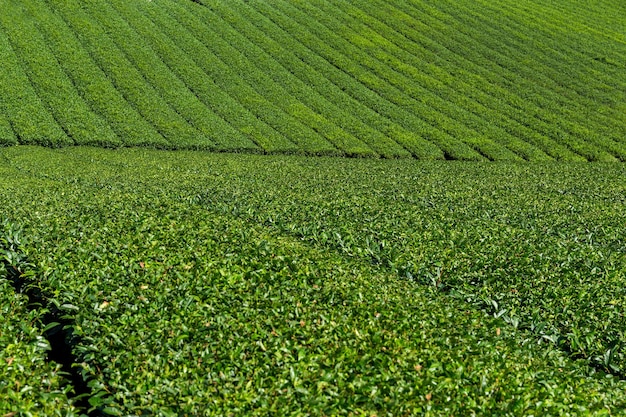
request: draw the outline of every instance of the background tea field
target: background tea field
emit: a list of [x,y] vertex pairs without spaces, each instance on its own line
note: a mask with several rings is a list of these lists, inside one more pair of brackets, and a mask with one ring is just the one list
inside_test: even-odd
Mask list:
[[436,2],[384,0],[291,2],[187,0],[122,1],[5,0],[0,25],[0,144],[38,144],[47,146],[94,145],[109,147],[145,146],[169,149],[194,149],[235,152],[349,156],[353,157],[523,161],[625,161],[626,44],[623,31],[623,7],[618,1],[587,2],[447,1]]

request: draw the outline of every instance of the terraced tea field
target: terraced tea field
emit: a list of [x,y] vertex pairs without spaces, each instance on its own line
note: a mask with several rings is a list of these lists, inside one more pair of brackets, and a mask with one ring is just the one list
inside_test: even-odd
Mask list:
[[276,0],[0,0],[0,297],[0,416],[267,416],[625,415],[626,405],[626,180],[626,58],[626,6],[617,0],[570,1]]
[[626,66],[623,6],[618,1],[581,2],[497,1],[438,1],[435,5],[420,1],[378,0],[293,2],[182,0],[127,1],[121,0],[4,0],[0,26],[0,144],[135,146],[226,151],[396,158],[529,161],[613,161],[626,159]]

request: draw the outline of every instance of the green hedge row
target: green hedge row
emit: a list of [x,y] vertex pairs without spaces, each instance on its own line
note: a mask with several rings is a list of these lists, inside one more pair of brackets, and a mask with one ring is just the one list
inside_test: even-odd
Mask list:
[[[414,58],[414,65],[420,69],[422,73],[431,72],[433,77],[450,82],[454,90],[458,91],[460,103],[469,98],[478,103],[492,109],[490,116],[493,123],[507,131],[512,135],[530,143],[552,157],[561,160],[584,160],[566,147],[535,130],[536,121],[534,115],[542,111],[538,106],[531,106],[532,102],[519,96],[519,92],[509,80],[498,73],[482,67],[481,63],[468,60],[464,53],[458,53],[450,49],[451,37],[439,35],[439,32],[445,33],[445,27],[434,30],[421,21],[428,18],[424,15],[420,21],[409,23],[412,19],[410,15],[393,8],[391,3],[368,2],[358,2],[358,6],[384,24],[383,28],[392,28],[400,35],[399,42]],[[432,62],[434,65],[419,65],[419,62]],[[452,92],[452,98],[457,93]],[[389,16],[396,16],[390,20]]]
[[[161,31],[168,36],[175,45],[186,57],[182,59],[176,57],[182,65],[178,66],[179,73],[186,78],[187,82],[207,105],[213,107],[214,111],[222,112],[224,117],[242,132],[251,137],[258,146],[267,152],[272,153],[282,152],[289,153],[298,152],[298,147],[293,141],[271,125],[269,120],[262,115],[263,106],[253,107],[249,106],[251,93],[247,86],[241,92],[237,87],[238,83],[232,83],[228,78],[223,76],[224,67],[215,68],[214,63],[224,64],[209,50],[210,46],[198,40],[180,20],[181,10],[169,8],[174,4],[169,2],[155,9],[148,4],[145,8],[147,13],[154,20]],[[194,69],[194,74],[189,74],[190,69]],[[261,102],[260,97],[255,102]]]
[[215,145],[212,138],[218,135],[224,135],[237,136],[237,132],[225,122],[206,107],[200,101],[170,69],[163,61],[146,43],[142,36],[133,30],[125,20],[115,10],[109,3],[95,2],[86,2],[84,8],[108,36],[117,49],[127,58],[146,82],[154,89],[164,103],[169,106],[180,121],[181,134],[169,140],[178,147],[185,149],[193,148],[200,149],[213,149]]
[[[146,43],[180,80],[196,98],[206,111],[212,112],[212,119],[219,118],[219,124],[214,120],[205,117],[201,123],[208,129],[215,129],[219,126],[223,126],[222,134],[213,134],[214,139],[221,149],[229,150],[242,149],[259,149],[250,138],[250,133],[246,132],[246,127],[261,124],[251,113],[227,94],[209,78],[190,56],[191,54],[202,55],[196,48],[193,52],[186,52],[182,47],[178,34],[184,30],[164,11],[162,6],[150,4],[146,4],[146,9],[151,9],[156,14],[160,16],[161,20],[155,23],[136,6],[123,2],[111,3],[139,36],[142,42]],[[278,133],[264,124],[254,136],[255,141],[259,144],[275,142],[280,143],[286,140],[282,137],[277,138]],[[174,23],[176,37],[167,36],[164,27],[171,27]],[[266,150],[276,150],[277,146],[266,148],[267,145],[261,147]]]
[[[377,153],[388,158],[400,157],[411,155],[390,137],[392,132],[389,121],[385,121],[376,113],[351,97],[334,84],[325,78],[325,75],[296,56],[292,47],[293,40],[288,37],[276,41],[262,30],[250,24],[251,23],[262,26],[261,19],[267,19],[258,15],[250,16],[251,10],[241,8],[237,11],[248,18],[239,20],[230,19],[229,23],[234,30],[228,32],[236,44],[244,43],[243,36],[251,47],[246,51],[254,57],[254,62],[278,83],[313,109],[327,117],[362,140]],[[418,158],[430,159],[443,158],[442,152],[435,146],[425,141],[420,142],[415,136],[403,131],[404,136],[412,137],[413,147],[404,145]],[[220,20],[220,15],[212,18]],[[277,37],[275,31],[271,36]],[[397,125],[395,130],[401,130]],[[422,145],[422,150],[416,145]]]
[[[558,82],[563,82],[565,73],[568,77],[564,86],[568,87],[567,97],[586,104],[592,104],[595,99],[609,99],[619,97],[625,86],[623,77],[615,77],[615,70],[611,68],[610,62],[622,62],[626,57],[625,51],[614,44],[605,42],[612,34],[606,27],[601,31],[589,29],[589,20],[582,17],[568,19],[562,9],[558,11],[558,5],[539,5],[531,8],[510,3],[503,4],[499,11],[500,18],[513,35],[508,43],[515,47],[524,48],[519,36],[524,29],[519,20],[512,19],[521,17],[526,27],[541,33],[543,40],[542,48],[537,50],[536,59],[545,65],[546,74],[550,74],[552,79]],[[492,7],[484,7],[476,20],[480,22],[496,14]],[[571,31],[565,39],[561,33],[564,29]],[[567,66],[576,62],[584,65]],[[590,76],[594,82],[589,84]],[[608,14],[604,18],[606,25]],[[605,60],[597,59],[604,56]]]
[[107,145],[118,145],[121,141],[105,120],[93,112],[78,93],[71,80],[64,72],[56,58],[51,52],[46,41],[33,23],[33,19],[21,4],[9,3],[3,8],[3,12],[0,17],[0,22],[13,48],[38,95],[42,99],[61,127],[76,144]]
[[[213,110],[219,102],[214,93],[210,104],[205,103],[186,82],[186,78],[180,76],[178,69],[185,65],[181,61],[182,51],[176,47],[175,43],[160,34],[160,29],[154,25],[138,11],[136,6],[125,3],[116,4],[117,11],[110,5],[102,6],[98,13],[103,25],[110,25],[111,31],[115,30],[117,41],[121,48],[127,51],[127,55],[133,57],[137,66],[141,71],[182,116],[218,145],[218,149],[235,151],[258,149],[248,137],[234,127]],[[200,85],[208,82],[205,76],[203,80],[196,80]],[[193,75],[199,75],[198,70]]]
[[[500,100],[505,99],[501,111],[508,112],[507,100],[513,107],[511,117],[519,121],[522,126],[511,125],[515,130],[516,134],[535,144],[547,153],[556,158],[568,160],[577,158],[571,151],[555,142],[557,138],[554,133],[554,128],[535,116],[545,114],[545,110],[527,106],[543,94],[555,94],[539,88],[513,72],[507,68],[501,67],[493,68],[493,58],[478,55],[475,47],[470,47],[473,39],[456,32],[448,34],[450,30],[448,25],[429,15],[423,10],[417,11],[409,9],[407,13],[417,13],[423,16],[418,29],[401,22],[410,19],[412,15],[393,8],[388,14],[400,13],[405,19],[397,19],[392,22],[382,12],[378,18],[386,21],[390,25],[398,27],[401,32],[422,47],[411,49],[412,53],[418,54],[429,49],[433,54],[431,59],[438,59],[440,64],[448,66],[450,61],[457,61],[460,65],[450,69],[455,72],[462,68],[461,74],[470,74],[464,69],[470,69],[480,77],[472,76],[471,84],[484,85],[481,91],[486,92],[494,90]],[[476,88],[469,88],[466,94],[476,95]],[[537,90],[537,94],[529,94],[529,91]],[[384,8],[395,7],[385,3]],[[516,111],[514,107],[523,108]],[[460,35],[462,40],[456,40]],[[522,98],[516,95],[523,94]],[[490,84],[484,84],[485,80]],[[537,129],[537,133],[532,131]]]
[[[556,126],[573,137],[585,142],[593,142],[598,149],[594,150],[590,147],[583,152],[591,153],[593,160],[611,160],[611,156],[601,149],[611,147],[612,153],[617,153],[620,158],[624,158],[623,150],[609,138],[614,135],[602,138],[596,136],[586,127],[590,126],[589,107],[595,108],[606,99],[601,96],[593,97],[589,87],[596,91],[619,91],[620,86],[610,87],[603,82],[602,77],[591,73],[590,65],[579,65],[585,58],[565,46],[575,42],[571,39],[556,41],[548,35],[543,38],[543,45],[533,51],[533,62],[525,67],[518,64],[520,74],[528,73],[528,78],[538,73],[554,81],[550,88],[559,93],[552,99],[558,103],[562,97],[568,97],[572,101],[566,105],[553,105],[547,122]],[[502,23],[489,25],[487,30],[474,34],[472,38],[484,45],[490,45],[494,51],[500,51],[508,57],[521,62],[527,45],[519,40],[524,38],[518,21],[514,23],[505,19]],[[446,10],[468,28],[493,22],[493,16],[478,16],[474,18],[472,13],[459,13],[459,7],[451,7]],[[512,31],[512,36],[501,37],[495,45],[489,37],[502,32],[501,27]],[[603,125],[607,121],[597,120],[598,116],[591,116],[593,124]],[[535,27],[532,23],[524,28]],[[517,19],[524,15],[516,14]],[[535,70],[530,72],[530,67]]]
[[[562,98],[570,95],[571,91],[561,86],[549,77],[550,72],[547,66],[542,66],[534,60],[528,65],[520,65],[529,56],[520,53],[519,48],[513,48],[506,45],[508,38],[504,36],[498,36],[498,42],[494,43],[493,33],[487,38],[484,33],[491,30],[487,27],[483,30],[477,30],[472,27],[454,23],[454,19],[450,14],[422,4],[415,4],[409,5],[404,4],[395,6],[402,8],[412,15],[419,14],[425,15],[429,25],[441,29],[437,35],[443,44],[448,45],[449,49],[472,59],[489,68],[496,74],[513,74],[519,83],[516,88],[521,91],[527,90],[525,100],[547,102],[549,112],[542,114],[550,116],[555,112]],[[570,134],[554,125],[551,120],[540,119],[533,121],[532,125],[539,127],[545,135],[567,146],[587,159],[615,159],[610,154]],[[469,47],[470,44],[478,44],[482,47]],[[454,31],[449,30],[450,27],[455,27]],[[550,101],[543,98],[550,97]]]
[[[374,152],[386,158],[409,157],[410,153],[385,135],[362,122],[352,110],[358,103],[344,104],[340,106],[328,99],[328,92],[322,91],[317,78],[325,79],[321,74],[311,73],[312,68],[306,69],[308,80],[303,81],[294,66],[304,66],[303,62],[294,57],[291,50],[278,44],[256,28],[246,19],[227,19],[228,25],[221,33],[232,47],[244,52],[247,58],[248,67],[253,65],[261,71],[254,71],[268,77],[274,85],[279,85],[281,90],[276,89],[272,94],[275,99],[284,95],[296,98],[288,108],[302,113],[305,118],[319,119],[324,118],[321,122],[327,124],[331,135],[342,130],[363,142],[356,147],[355,151],[364,146],[366,152]],[[209,22],[226,20],[213,12],[206,11],[204,19]],[[246,74],[250,72],[242,68],[242,73]],[[330,94],[333,99],[336,92]],[[269,44],[273,45],[268,50]],[[310,111],[303,107],[307,106]],[[339,89],[338,93],[343,94]]]
[[[325,39],[332,39],[328,35],[332,33],[337,41],[335,41],[336,49],[342,51],[347,56],[354,56],[353,61],[360,63],[367,72],[378,77],[383,83],[370,84],[374,89],[400,106],[411,109],[426,120],[457,138],[465,141],[491,159],[504,160],[521,160],[521,157],[506,148],[499,139],[507,133],[497,131],[492,134],[484,126],[488,124],[465,108],[451,103],[448,97],[441,97],[422,84],[423,79],[417,70],[408,76],[395,68],[396,64],[405,65],[392,56],[380,51],[374,43],[381,35],[364,31],[362,27],[353,28],[350,24],[350,19],[337,8],[332,8],[336,12],[310,4],[298,5],[303,15],[314,16],[316,22],[322,23],[321,32],[327,34]],[[481,137],[480,141],[469,140],[474,137]],[[393,88],[383,87],[383,84]]]
[[[626,52],[611,43],[610,47],[603,47],[605,42],[604,35],[590,37],[580,24],[571,27],[572,34],[565,40],[549,29],[568,27],[570,22],[563,19],[563,15],[556,15],[545,7],[540,6],[531,14],[527,11],[515,10],[515,16],[523,16],[529,21],[532,28],[540,32],[545,39],[545,44],[549,46],[546,53],[539,51],[537,59],[543,59],[547,69],[555,70],[554,79],[576,93],[568,105],[556,107],[556,113],[565,115],[560,119],[568,125],[563,127],[584,139],[588,139],[603,147],[624,161],[624,150],[621,139],[626,132],[626,115],[618,109],[619,103],[623,102],[625,97],[623,92],[626,87],[626,83],[616,63],[623,60]],[[502,13],[507,16],[505,23],[506,27],[516,28],[515,33],[520,34],[524,29],[520,24],[511,19],[510,11]],[[539,18],[547,20],[539,23]]]
[[[359,47],[358,48],[336,35],[342,26],[328,28],[318,21],[319,17],[315,19],[308,18],[308,13],[304,13],[291,4],[275,3],[273,6],[278,8],[293,21],[300,25],[307,25],[309,33],[314,34],[319,39],[317,43],[325,46],[319,52],[332,62],[337,65],[368,88],[400,109],[420,119],[444,134],[463,143],[465,137],[478,136],[477,133],[462,128],[460,124],[421,100],[415,100],[400,88],[407,88],[407,81],[403,80],[393,83],[396,74],[387,68],[382,71],[374,58]],[[494,158],[479,148],[478,153],[482,154],[488,158]],[[514,154],[509,153],[511,158],[515,158]],[[483,140],[489,142],[488,137]],[[508,152],[504,148],[501,152]],[[385,68],[385,64],[380,64]]]
[[[430,103],[436,97],[433,104],[453,118],[480,132],[492,140],[503,144],[512,151],[527,160],[535,161],[550,160],[549,156],[537,147],[527,141],[517,132],[510,132],[506,129],[514,122],[508,118],[505,112],[501,107],[502,103],[499,98],[494,99],[489,88],[477,90],[477,84],[469,85],[459,76],[454,77],[444,68],[432,62],[438,57],[428,56],[413,43],[409,42],[406,36],[375,17],[376,7],[366,2],[339,3],[332,15],[338,15],[337,9],[341,11],[342,21],[349,22],[349,25],[356,33],[351,36],[359,36],[361,40],[368,39],[367,51],[379,60],[388,64],[391,70],[399,72],[412,81],[410,85],[418,85],[424,88],[424,94],[411,94],[416,99],[428,99]],[[472,96],[478,94],[482,95],[493,108],[488,108],[484,102],[478,101]],[[322,11],[329,11],[325,7]]]
[[[367,62],[371,70],[382,78],[387,80],[389,84],[394,85],[401,89],[405,86],[404,90],[411,96],[419,99],[436,111],[430,115],[434,120],[438,119],[435,113],[449,115],[449,122],[445,124],[448,129],[454,129],[451,133],[456,137],[472,137],[472,133],[463,124],[476,127],[476,121],[481,119],[472,118],[465,107],[450,105],[447,97],[443,98],[431,93],[428,89],[412,88],[410,80],[419,80],[419,77],[402,78],[395,75],[393,69],[386,65],[389,60],[387,55],[377,53],[371,41],[367,40],[360,30],[343,35],[355,46],[367,50],[370,56],[378,58],[379,62],[373,60],[365,61],[365,56],[360,62]],[[552,114],[548,125],[553,126],[552,136],[558,137],[579,153],[584,155],[587,159],[592,160],[615,161],[614,155],[593,144],[593,135],[580,134],[580,128],[568,131],[565,127],[573,124],[567,121],[557,120]],[[306,14],[317,15],[317,20],[322,22],[330,29],[337,33],[343,28],[343,32],[348,32],[343,23],[347,20],[342,18],[341,23],[332,21],[339,17],[339,13],[330,14],[328,10],[316,11],[311,5],[307,5]],[[484,137],[490,137],[488,132],[481,131],[481,142],[486,142]],[[495,132],[494,140],[503,135]],[[429,114],[429,110],[425,110],[419,114]],[[468,23],[466,27],[477,27]],[[375,40],[375,33],[369,36]],[[491,40],[497,38],[492,34]]]
[[[51,49],[63,69],[73,81],[74,85],[89,106],[108,121],[125,146],[163,146],[167,143],[151,124],[146,121],[133,106],[129,103],[102,69],[97,64],[80,42],[75,32],[55,13],[48,6],[44,0],[30,0],[22,4],[31,13],[38,28],[45,38],[47,46]],[[109,147],[116,143],[108,143]]]
[[[503,160],[626,161],[623,59],[626,51],[620,43],[615,19],[590,6],[575,10],[561,3],[527,5],[508,0],[499,3],[442,1],[438,3],[361,0],[354,2],[238,2],[170,0],[162,2],[120,2],[31,0],[8,5],[0,20],[2,65],[0,141],[4,144],[39,143],[54,146],[89,143],[103,146],[150,145],[165,148],[193,148],[228,151],[299,153],[397,158],[411,155],[420,159]],[[591,13],[593,20],[584,20],[585,13]]]
[[35,92],[17,57],[5,34],[1,31],[0,36],[0,105],[3,109],[20,143],[25,144],[38,144],[52,147],[66,145],[73,143],[58,125]]
[[[431,142],[431,136],[437,137],[437,132],[417,120],[422,128],[418,129],[414,126],[407,128],[393,120],[394,111],[393,106],[380,100],[377,95],[337,68],[321,57],[313,53],[293,35],[286,31],[276,22],[256,10],[250,10],[248,21],[253,22],[271,39],[288,48],[294,55],[296,61],[301,61],[296,65],[290,67],[297,69],[299,77],[324,87],[317,90],[326,93],[332,91],[332,100],[338,101],[338,105],[348,105],[362,120],[396,141],[417,157],[426,159],[441,158],[443,153]],[[459,151],[465,158],[470,156],[462,147]],[[455,151],[454,146],[447,146],[445,151],[451,151],[453,156]],[[313,77],[310,68],[317,72],[318,77]],[[409,116],[404,120],[412,119],[416,123],[414,116]],[[244,13],[249,9],[241,7],[240,11]],[[216,13],[221,8],[214,6]],[[469,151],[472,155],[476,156],[474,152]]]
[[[203,102],[214,111],[220,115],[238,130],[246,135],[263,150],[270,153],[279,152],[292,153],[297,151],[297,146],[290,140],[270,126],[261,118],[257,117],[257,113],[247,108],[239,101],[240,96],[236,94],[232,95],[220,86],[211,75],[211,63],[216,60],[206,45],[194,37],[186,28],[173,18],[173,12],[167,9],[172,3],[168,2],[162,5],[156,5],[149,3],[144,4],[142,10],[146,15],[150,17],[161,33],[161,42],[156,43],[154,47],[163,49],[163,58],[168,63]],[[224,149],[228,149],[231,145],[227,140],[219,143]],[[168,40],[162,35],[167,35]]]
[[[236,99],[246,108],[290,141],[296,144],[300,152],[305,152],[311,154],[322,154],[335,155],[343,153],[310,127],[286,112],[268,98],[258,92],[240,73],[224,62],[223,58],[214,51],[214,43],[218,42],[214,34],[207,30],[205,23],[186,8],[169,5],[168,11],[187,32],[191,33],[195,39],[188,39],[188,42],[205,45],[205,48],[196,46],[196,53],[191,56],[196,62],[223,90]],[[195,13],[201,13],[201,9]],[[186,35],[180,33],[181,37]]]
[[141,73],[118,47],[106,32],[91,15],[87,14],[86,6],[83,2],[47,0],[52,9],[76,32],[84,47],[107,75],[118,89],[146,120],[153,124],[157,130],[166,140],[162,147],[177,147],[178,143],[194,146],[198,142],[202,143],[201,134],[169,106],[152,85],[148,83]]
[[204,27],[204,31],[195,33],[199,37],[212,39],[211,46],[212,52],[246,83],[254,88],[256,92],[266,98],[283,112],[319,134],[347,155],[354,156],[377,156],[375,152],[361,140],[345,130],[326,116],[327,110],[318,111],[310,107],[288,91],[282,83],[274,81],[274,74],[267,73],[259,67],[263,59],[269,58],[254,59],[250,55],[256,46],[227,25],[229,20],[216,20],[213,14],[208,14],[208,9],[202,8],[189,17],[196,19],[195,28]]
[[[303,47],[325,59],[324,74],[334,82],[344,87],[347,92],[366,105],[381,114],[392,119],[407,129],[416,133],[433,142],[447,154],[456,159],[472,159],[479,160],[484,159],[481,155],[459,140],[445,132],[423,120],[420,115],[406,109],[389,100],[390,97],[383,97],[372,88],[386,88],[378,78],[363,70],[360,66],[340,53],[335,49],[328,45],[324,39],[315,34],[312,28],[303,22],[307,20],[296,22],[291,14],[285,14],[273,9],[277,4],[268,5],[261,3],[253,3],[254,7],[291,35],[295,39],[302,43]],[[303,25],[310,28],[306,31],[302,30]],[[352,76],[349,71],[355,72]],[[328,39],[333,39],[331,34]],[[310,25],[314,23],[309,20]]]
[[[530,27],[535,33],[539,33],[545,46],[537,52],[538,58],[546,63],[543,69],[552,75],[552,79],[556,81],[556,88],[560,88],[559,95],[551,98],[557,100],[563,97],[568,99],[567,104],[553,109],[565,114],[564,120],[573,121],[583,126],[593,126],[592,133],[597,135],[600,140],[594,139],[599,143],[608,140],[610,146],[614,146],[613,140],[619,142],[626,132],[625,127],[626,117],[616,104],[623,102],[623,91],[625,86],[618,62],[623,61],[624,53],[614,42],[610,41],[611,35],[607,30],[590,29],[590,24],[601,25],[611,13],[607,12],[603,17],[595,15],[595,20],[580,17],[569,19],[564,16],[572,15],[571,11],[564,11],[564,7],[554,4],[549,6],[537,4],[530,8],[519,5],[503,5],[497,14],[506,19],[503,27],[513,27],[519,34]],[[520,27],[518,20],[521,15],[525,20],[525,26]],[[571,32],[565,39],[560,33],[565,29]],[[489,10],[489,15],[496,15],[495,10]],[[623,151],[611,149],[617,152]]]

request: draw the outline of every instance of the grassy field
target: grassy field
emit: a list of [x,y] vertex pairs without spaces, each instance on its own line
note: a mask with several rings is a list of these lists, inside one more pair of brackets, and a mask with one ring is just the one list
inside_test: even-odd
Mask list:
[[619,1],[586,2],[578,1],[438,1],[435,5],[420,1],[381,0],[292,2],[185,0],[126,1],[120,0],[6,0],[0,18],[0,144],[133,146],[261,153],[289,153],[394,158],[529,161],[624,161],[626,157],[626,66],[626,42],[620,17],[624,11]]
[[0,7],[0,328],[0,417],[44,416],[403,415],[626,415],[626,180],[626,83],[625,6],[617,1],[354,0],[231,0],[2,0]]
[[[74,356],[74,371],[88,383],[88,407],[112,415],[267,415],[314,415],[489,414],[512,415],[619,415],[625,407],[623,372],[626,362],[624,339],[624,222],[625,168],[620,164],[513,164],[354,160],[289,156],[263,156],[85,148],[12,147],[2,151],[1,216],[7,219],[3,232],[4,268],[33,293],[41,294],[43,307],[53,313],[53,320],[38,326],[60,327]],[[40,395],[40,404],[61,405],[62,415],[70,414],[59,399],[65,385],[47,378],[54,364],[37,367],[27,395]],[[8,302],[18,324],[3,330],[3,338],[22,334],[42,321],[23,312],[22,303]],[[7,352],[15,364],[41,361],[43,351],[32,348]],[[21,398],[20,384],[0,386],[12,398]],[[36,346],[36,336],[25,334],[22,346]],[[23,403],[8,401],[0,411],[10,412]],[[0,360],[2,373],[13,368]],[[45,388],[56,395],[41,396]]]

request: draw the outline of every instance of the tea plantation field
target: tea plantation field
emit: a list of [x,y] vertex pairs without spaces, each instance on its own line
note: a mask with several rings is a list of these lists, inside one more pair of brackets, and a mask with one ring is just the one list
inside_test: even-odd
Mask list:
[[0,416],[351,416],[448,415],[559,416],[626,415],[626,180],[626,13],[626,5],[618,0],[437,0],[231,0],[0,0]]
[[[622,164],[521,164],[433,162],[224,154],[136,149],[108,150],[86,147],[56,149],[20,146],[1,149],[0,175],[2,268],[0,272],[0,343],[0,414],[100,415],[621,415],[626,407],[625,285],[626,169]],[[47,360],[44,333],[62,335],[72,367]]]
[[626,161],[626,44],[623,2],[616,0],[583,1],[451,0],[428,2],[421,0],[296,1],[142,0],[3,0],[0,18],[0,144],[36,144],[48,146],[93,145],[108,147],[146,146],[165,149],[195,149],[236,152],[350,156],[354,157],[526,161]]

